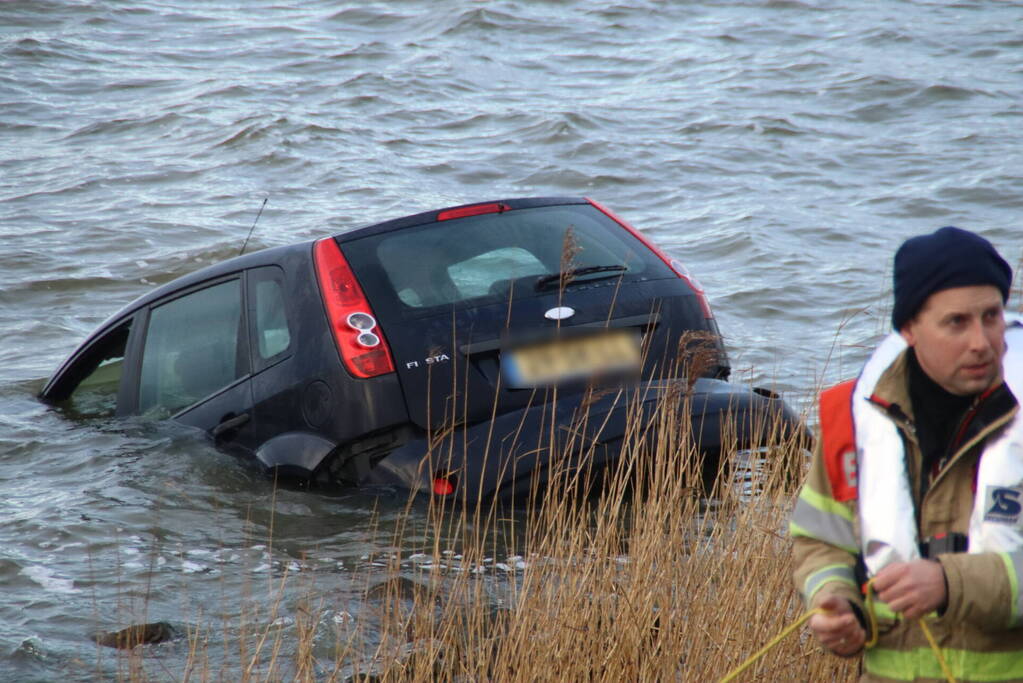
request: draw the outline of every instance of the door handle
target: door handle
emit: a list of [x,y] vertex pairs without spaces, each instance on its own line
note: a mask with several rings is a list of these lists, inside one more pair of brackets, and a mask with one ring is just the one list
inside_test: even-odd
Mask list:
[[249,422],[251,416],[247,413],[242,413],[233,417],[225,418],[212,429],[212,435],[215,439],[219,438],[228,432],[239,428]]

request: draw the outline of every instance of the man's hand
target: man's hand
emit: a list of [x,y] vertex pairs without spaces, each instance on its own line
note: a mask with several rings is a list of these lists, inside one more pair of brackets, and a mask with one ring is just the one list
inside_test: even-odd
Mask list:
[[866,634],[847,600],[836,596],[828,596],[818,606],[827,611],[812,615],[809,624],[811,629],[821,644],[838,656],[850,657],[856,654],[862,649],[865,642]]
[[947,588],[944,572],[940,563],[934,560],[919,559],[908,562],[890,564],[879,572],[874,579],[872,584],[877,596],[896,612],[910,620],[917,619],[945,605],[947,601]]

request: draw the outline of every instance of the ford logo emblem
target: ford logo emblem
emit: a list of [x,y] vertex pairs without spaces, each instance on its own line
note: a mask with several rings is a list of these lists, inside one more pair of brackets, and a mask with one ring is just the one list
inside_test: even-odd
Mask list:
[[560,307],[556,307],[548,310],[544,313],[544,317],[551,320],[563,320],[569,318],[574,315],[576,311],[570,307],[562,306]]

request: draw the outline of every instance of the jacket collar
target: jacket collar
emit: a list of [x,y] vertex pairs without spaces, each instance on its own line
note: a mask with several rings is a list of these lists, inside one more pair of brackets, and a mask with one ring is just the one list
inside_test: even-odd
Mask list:
[[893,363],[883,372],[876,385],[870,400],[884,407],[887,411],[907,420],[912,423],[914,418],[908,388],[908,349],[899,354]]

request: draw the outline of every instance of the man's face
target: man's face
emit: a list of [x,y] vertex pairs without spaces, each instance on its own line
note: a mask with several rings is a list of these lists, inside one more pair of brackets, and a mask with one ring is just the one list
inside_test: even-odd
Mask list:
[[931,295],[914,318],[903,326],[900,332],[909,345],[914,348],[920,365],[930,378],[952,394],[963,396],[977,394],[1001,381],[1001,361],[1005,351],[1003,305],[1000,291],[994,286],[978,285],[941,290]]

